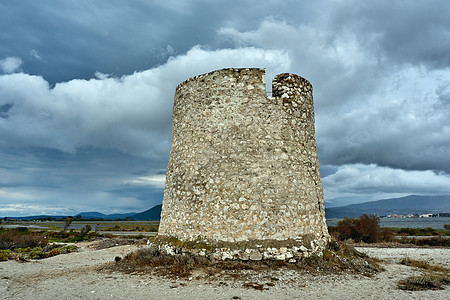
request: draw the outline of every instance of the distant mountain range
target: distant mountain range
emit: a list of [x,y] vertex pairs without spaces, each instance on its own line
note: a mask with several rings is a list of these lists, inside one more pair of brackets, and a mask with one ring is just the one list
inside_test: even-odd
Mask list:
[[96,212],[82,212],[78,214],[73,217],[80,215],[82,218],[87,219],[91,218],[98,219],[124,219],[128,217],[130,217],[136,214],[135,212],[130,213],[118,214],[109,214],[107,215],[102,213]]
[[327,208],[325,210],[327,218],[338,218],[349,217],[353,218],[361,216],[363,214],[374,214],[378,216],[381,216],[389,214],[400,214],[404,215],[411,214],[440,213],[450,213],[450,195],[438,196],[425,196],[411,195],[405,197],[380,200],[337,207]]
[[[343,206],[327,208],[325,210],[327,218],[338,218],[349,217],[353,218],[361,216],[363,214],[382,216],[389,214],[400,214],[404,215],[411,214],[440,213],[450,213],[450,195],[438,196],[424,196],[412,195],[407,197],[387,199]],[[114,220],[118,219],[139,220],[160,220],[162,205],[160,204],[140,213],[110,214],[106,215],[98,212],[82,212],[73,216],[79,215],[84,219],[95,219]],[[42,215],[38,216],[14,217],[10,219],[31,220],[41,218],[67,218],[67,216],[57,216]]]
[[[105,214],[98,212],[83,212],[73,215],[74,218],[79,215],[83,219],[92,219],[115,220],[119,219],[136,220],[159,220],[161,212],[162,204],[154,206],[153,208],[140,213],[131,212],[133,213],[115,214]],[[51,218],[60,219],[64,219],[68,217],[67,215],[61,215],[57,216],[53,215],[35,215],[37,216],[14,217],[10,217],[9,219],[27,220],[42,219]]]

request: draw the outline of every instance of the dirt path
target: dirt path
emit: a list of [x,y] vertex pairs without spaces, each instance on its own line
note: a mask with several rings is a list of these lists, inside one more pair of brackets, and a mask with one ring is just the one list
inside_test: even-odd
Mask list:
[[[135,275],[97,271],[98,267],[106,263],[113,262],[116,256],[123,256],[139,247],[134,245],[120,246],[99,250],[95,250],[90,243],[81,243],[81,251],[26,263],[19,263],[15,261],[0,262],[0,299],[159,299],[258,299],[358,299],[448,299],[450,289],[438,291],[407,292],[396,289],[396,281],[419,272],[414,269],[396,263],[405,256],[427,260],[437,263],[448,264],[450,249],[386,248],[365,248],[360,250],[373,256],[388,260],[384,265],[386,271],[370,278],[361,276],[347,275],[331,275],[323,276],[299,275],[293,271],[277,271],[270,274],[278,279],[273,285],[266,290],[261,291],[243,287],[243,281],[228,280],[227,282],[202,280],[173,280],[146,275]],[[262,283],[268,282],[268,274],[262,274],[259,278],[248,278]]]

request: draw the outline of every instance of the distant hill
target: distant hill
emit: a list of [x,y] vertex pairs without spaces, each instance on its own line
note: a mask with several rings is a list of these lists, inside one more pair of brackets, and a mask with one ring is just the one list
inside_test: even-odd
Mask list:
[[9,219],[23,220],[26,221],[38,219],[44,219],[48,218],[57,219],[64,219],[68,217],[66,214],[66,216],[58,215],[37,215],[35,216],[14,217],[6,217]]
[[107,220],[124,219],[128,217],[130,217],[136,214],[135,212],[120,214],[109,214],[107,215],[102,213],[96,212],[82,212],[74,216],[74,217],[79,215],[84,219],[103,219]]
[[[136,214],[135,212],[128,213],[122,214],[109,214],[107,215],[102,213],[96,212],[83,212],[76,214],[72,215],[74,218],[79,215],[84,219],[102,219],[107,220],[124,219],[128,217],[130,217]],[[34,216],[15,217],[11,217],[8,219],[26,220],[45,219],[49,218],[56,219],[64,219],[68,218],[68,215],[36,215]]]
[[155,220],[159,221],[160,219],[162,204],[158,205],[157,205],[150,209],[140,213],[134,215],[129,217],[133,220]]
[[374,214],[380,216],[391,214],[413,214],[436,213],[450,213],[450,195],[436,196],[425,196],[411,195],[405,197],[388,199],[348,205],[339,207],[326,208],[325,210],[327,219],[328,218],[358,217],[363,214]]

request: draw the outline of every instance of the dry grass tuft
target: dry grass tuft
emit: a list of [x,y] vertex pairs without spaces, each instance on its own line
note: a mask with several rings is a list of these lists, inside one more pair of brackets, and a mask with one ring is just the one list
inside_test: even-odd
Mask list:
[[397,286],[399,289],[411,291],[434,290],[442,290],[444,284],[450,284],[450,277],[442,275],[422,275],[420,276],[412,276],[398,282]]
[[138,240],[130,238],[100,238],[93,243],[88,247],[97,250],[105,249],[123,245],[144,245],[146,242],[143,240]]
[[169,255],[162,252],[155,248],[148,248],[146,249],[141,249],[129,254],[115,264],[113,268],[126,273],[155,273],[159,275],[169,275],[175,277],[186,277],[190,275],[194,269],[205,267],[209,267],[209,260],[203,257],[186,255]]
[[450,285],[450,280],[449,269],[445,267],[436,265],[429,264],[428,262],[419,260],[414,260],[409,258],[405,258],[400,262],[401,264],[421,269],[425,273],[419,276],[412,276],[398,282],[397,286],[399,289],[413,291],[430,290],[434,290],[443,289],[443,285]]
[[399,263],[401,264],[409,266],[415,267],[429,271],[438,272],[449,272],[448,268],[442,266],[429,264],[427,261],[410,259],[411,258],[405,258]]

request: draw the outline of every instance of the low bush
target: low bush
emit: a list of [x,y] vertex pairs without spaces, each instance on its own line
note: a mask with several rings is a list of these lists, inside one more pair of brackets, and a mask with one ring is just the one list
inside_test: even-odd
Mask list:
[[88,224],[86,224],[80,231],[80,237],[83,237],[87,235],[91,230],[92,229],[90,225]]
[[382,241],[392,241],[394,237],[392,232],[387,228],[381,228],[379,224],[379,218],[373,215],[369,215],[363,214],[359,219],[351,218],[346,218],[338,223],[336,227],[331,229],[330,233],[335,235],[338,240],[348,240],[350,239],[356,242],[361,242],[372,243]]
[[10,257],[11,250],[0,250],[0,262],[3,261],[7,261]]
[[19,248],[26,248],[43,247],[48,244],[47,238],[40,233],[31,231],[27,228],[23,227],[17,227],[19,228],[14,228],[0,231],[0,250],[11,250]]
[[0,250],[0,261],[12,260],[23,261],[27,261],[30,259],[42,259],[58,255],[72,252],[77,251],[77,247],[73,245],[65,245],[49,244],[43,248],[39,246],[37,247],[17,248],[13,250]]
[[[83,230],[82,228],[80,232],[77,232],[72,229],[68,232],[58,231],[60,232],[48,232],[47,235],[50,242],[61,242],[70,243],[83,241],[92,239],[98,237],[102,236],[101,235],[95,232],[90,231],[90,229],[85,227]],[[90,225],[85,225],[88,226]]]
[[78,248],[73,245],[66,245],[50,244],[47,235],[62,235],[69,239],[75,234],[74,232],[70,233],[67,232],[63,233],[52,233],[36,231],[32,231],[25,227],[17,227],[19,228],[5,229],[0,229],[0,261],[4,261],[10,259],[25,261],[29,259],[40,259],[49,257],[64,253],[74,252]]

